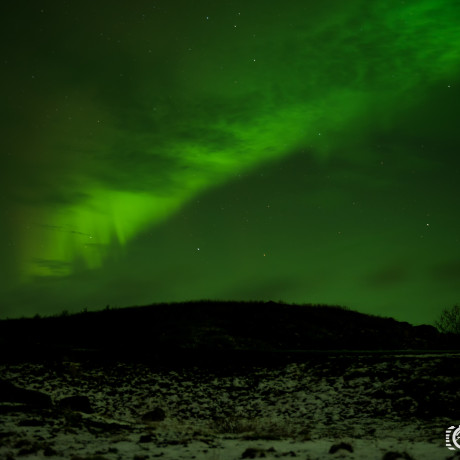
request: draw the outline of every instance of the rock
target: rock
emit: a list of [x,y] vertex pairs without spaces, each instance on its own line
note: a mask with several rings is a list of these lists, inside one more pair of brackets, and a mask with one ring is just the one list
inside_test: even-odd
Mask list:
[[57,456],[58,454],[56,450],[50,446],[46,446],[43,450],[43,455],[47,457],[53,456]]
[[249,458],[264,458],[266,457],[266,453],[271,452],[275,452],[275,450],[273,447],[268,449],[256,448],[248,448],[243,452],[241,457],[242,459]]
[[86,413],[93,413],[94,411],[87,396],[81,396],[75,395],[77,396],[71,396],[60,399],[58,403],[61,408],[68,409],[75,411]]
[[139,441],[139,443],[148,443],[153,441],[153,439],[152,435],[148,434],[146,435],[141,435]]
[[333,454],[340,450],[345,450],[349,452],[353,453],[353,449],[351,445],[347,443],[343,442],[340,442],[342,443],[332,445],[329,451],[330,454]]
[[86,419],[85,424],[90,431],[95,432],[99,432],[114,433],[129,428],[129,425],[119,423],[115,422],[106,422],[98,420],[94,420]]
[[410,455],[405,452],[401,453],[397,452],[386,452],[382,458],[382,460],[413,460],[413,459]]
[[39,444],[27,439],[22,439],[17,442],[14,445],[15,448],[20,449],[17,453],[18,456],[23,456],[32,454],[36,454],[40,448]]
[[411,414],[415,412],[417,410],[418,404],[414,399],[408,396],[406,396],[393,401],[392,405],[393,409],[403,415],[404,414]]
[[52,402],[50,396],[35,390],[24,389],[16,386],[10,382],[4,380],[0,380],[0,401],[3,402],[23,403],[31,406],[43,408],[48,408],[52,407]]
[[427,398],[419,404],[417,412],[418,415],[426,419],[437,417],[447,417],[451,418],[456,416],[458,413],[457,406],[458,408],[460,399],[455,393],[451,396],[443,395],[436,395],[430,398]]
[[76,412],[72,411],[65,411],[64,416],[66,423],[69,427],[77,428],[81,428],[83,425],[83,419],[81,413]]
[[35,454],[37,453],[39,449],[38,446],[33,446],[29,447],[20,449],[17,453],[18,456],[25,456]]
[[164,410],[158,407],[146,413],[142,416],[142,420],[144,421],[151,422],[162,421],[165,419],[166,415]]

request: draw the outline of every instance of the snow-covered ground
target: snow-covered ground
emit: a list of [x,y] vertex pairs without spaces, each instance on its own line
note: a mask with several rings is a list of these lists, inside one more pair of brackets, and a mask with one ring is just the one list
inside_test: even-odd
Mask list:
[[[161,372],[143,364],[118,364],[101,366],[66,362],[53,365],[28,364],[0,366],[0,378],[21,388],[39,391],[51,397],[51,404],[38,407],[4,395],[0,398],[0,459],[82,459],[105,460],[184,459],[234,460],[244,458],[299,458],[303,460],[330,459],[395,460],[399,459],[428,460],[460,459],[460,452],[450,451],[445,444],[445,429],[460,422],[460,355],[441,355],[349,356],[329,356],[272,368],[255,367],[249,370],[208,370],[196,368]],[[72,400],[64,400],[70,396],[81,396]]]

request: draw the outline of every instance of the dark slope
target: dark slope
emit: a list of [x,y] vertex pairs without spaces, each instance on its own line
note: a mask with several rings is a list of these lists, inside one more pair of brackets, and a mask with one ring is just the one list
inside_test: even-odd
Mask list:
[[44,318],[0,320],[0,344],[6,356],[28,358],[40,358],[88,353],[90,349],[93,357],[97,355],[106,359],[112,358],[165,360],[204,356],[222,357],[234,353],[247,356],[263,353],[270,354],[296,350],[390,350],[413,349],[442,349],[457,348],[455,338],[442,335],[432,326],[415,326],[389,318],[368,315],[335,306],[290,305],[268,302],[222,302],[203,301],[187,303],[165,304],[90,312]]

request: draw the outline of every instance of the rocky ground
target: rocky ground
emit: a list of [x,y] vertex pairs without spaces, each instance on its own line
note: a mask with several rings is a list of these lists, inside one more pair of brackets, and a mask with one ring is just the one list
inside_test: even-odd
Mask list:
[[5,364],[0,366],[0,459],[34,459],[39,458],[85,460],[193,459],[228,460],[251,458],[299,458],[303,460],[329,459],[430,460],[460,458],[460,452],[448,450],[445,444],[445,429],[460,422],[460,354],[418,355],[390,353],[386,355],[370,354],[330,354],[280,366],[241,368],[235,366],[207,369],[194,367],[158,370],[146,364],[115,363],[102,365],[86,362],[57,362],[50,364]]

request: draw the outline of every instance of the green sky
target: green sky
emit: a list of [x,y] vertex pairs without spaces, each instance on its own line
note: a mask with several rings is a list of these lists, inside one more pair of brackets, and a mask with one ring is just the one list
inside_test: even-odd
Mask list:
[[304,1],[184,1],[172,0],[120,2],[7,0],[0,5],[3,96],[1,115],[1,204],[0,317],[8,317],[117,306],[209,298],[340,304],[363,311],[418,323],[434,321],[442,309],[460,302],[459,135],[460,77],[460,3],[449,0]]

